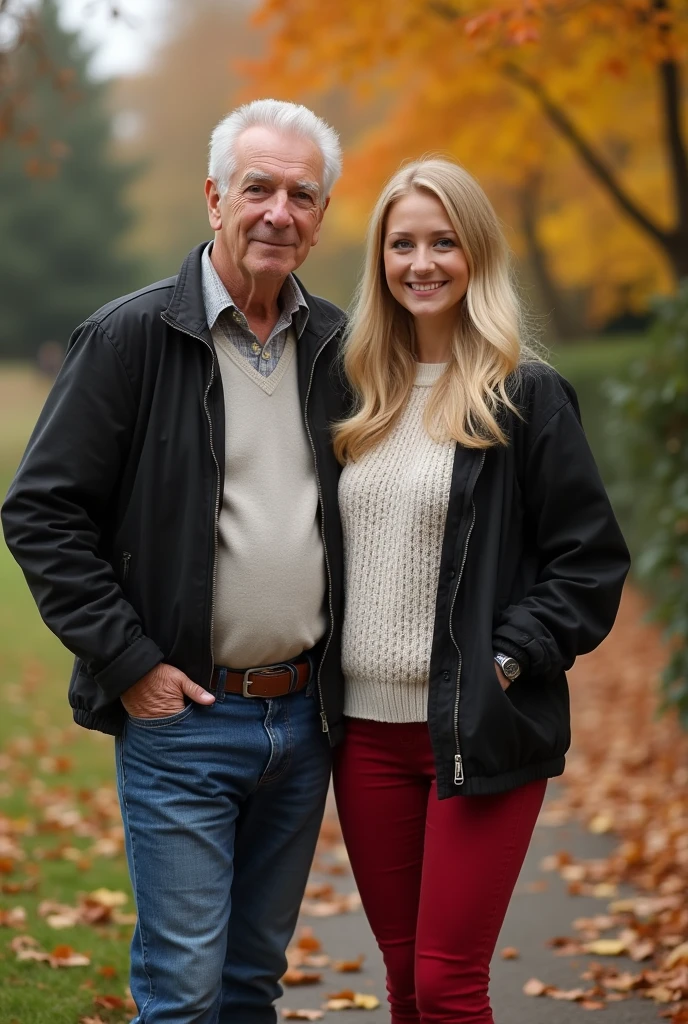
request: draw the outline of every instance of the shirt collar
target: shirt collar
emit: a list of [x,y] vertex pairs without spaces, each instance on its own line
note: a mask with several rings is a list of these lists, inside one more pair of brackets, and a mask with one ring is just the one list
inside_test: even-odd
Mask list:
[[[211,241],[204,249],[201,260],[201,268],[203,299],[208,327],[212,330],[221,314],[227,309],[238,309],[213,265],[210,256],[213,244]],[[280,293],[280,303],[281,315],[287,317],[294,327],[297,337],[301,337],[309,316],[309,308],[294,276],[290,274],[286,279]]]

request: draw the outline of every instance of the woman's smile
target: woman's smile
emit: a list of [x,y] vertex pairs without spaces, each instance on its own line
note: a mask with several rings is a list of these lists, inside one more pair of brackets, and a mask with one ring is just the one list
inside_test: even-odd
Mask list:
[[415,293],[430,293],[435,292],[449,282],[445,281],[438,281],[436,282],[430,282],[426,283],[418,282],[406,282],[406,285]]

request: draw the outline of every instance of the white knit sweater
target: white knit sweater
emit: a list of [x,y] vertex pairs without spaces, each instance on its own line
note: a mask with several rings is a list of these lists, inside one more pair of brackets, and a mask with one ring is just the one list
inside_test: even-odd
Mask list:
[[345,613],[343,633],[343,666],[346,682],[345,713],[349,716],[388,722],[418,722],[427,720],[428,678],[442,542],[449,498],[455,442],[435,443],[424,428],[423,413],[433,385],[447,364],[418,364],[416,380],[404,412],[387,439],[342,471],[339,490],[345,549]]

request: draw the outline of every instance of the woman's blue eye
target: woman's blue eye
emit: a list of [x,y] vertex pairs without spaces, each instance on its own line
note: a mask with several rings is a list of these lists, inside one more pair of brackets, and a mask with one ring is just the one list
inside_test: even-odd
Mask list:
[[443,238],[438,240],[436,244],[444,248],[454,247],[455,244],[453,240],[449,238]]
[[407,248],[412,244],[407,240],[402,239],[394,242],[393,244],[393,248]]

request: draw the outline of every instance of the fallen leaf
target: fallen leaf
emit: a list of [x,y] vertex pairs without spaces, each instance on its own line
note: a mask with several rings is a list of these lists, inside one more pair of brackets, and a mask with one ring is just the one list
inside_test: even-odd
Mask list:
[[312,928],[302,928],[297,939],[296,945],[299,949],[316,952],[322,949],[321,943],[314,934]]
[[124,892],[120,891],[115,891],[105,888],[100,888],[88,894],[88,901],[111,909],[125,905],[129,899],[128,895]]
[[523,985],[523,993],[527,995],[536,997],[543,996],[548,992],[548,986],[536,978],[531,978]]
[[640,979],[640,975],[634,975],[629,972],[625,972],[617,976],[603,979],[605,987],[619,992],[628,992],[634,989],[637,985]]
[[354,993],[354,1003],[357,1008],[372,1010],[377,1009],[380,1005],[380,1003],[376,996],[370,994]]
[[557,1000],[572,1001],[579,1001],[585,998],[585,990],[581,988],[566,990],[550,987],[546,994],[550,997]]
[[594,816],[588,825],[589,831],[596,834],[603,834],[611,831],[614,825],[614,819],[612,815],[601,813]]
[[313,972],[305,972],[297,968],[289,968],[286,973],[282,976],[281,981],[285,986],[297,986],[318,984],[322,979],[322,974]]
[[323,1019],[324,1015],[323,1011],[319,1010],[301,1009],[292,1010],[284,1007],[281,1011],[281,1015],[283,1019],[292,1020],[297,1020],[314,1021]]
[[125,1000],[121,997],[113,995],[105,995],[103,996],[98,996],[94,998],[94,1004],[99,1007],[110,1010],[121,1009],[125,1009]]
[[688,942],[684,942],[674,948],[670,954],[665,959],[663,965],[664,969],[670,969],[680,964],[688,964]]
[[672,1002],[674,995],[672,990],[665,986],[660,986],[653,988],[649,988],[643,992],[644,996],[658,1003],[667,1003]]
[[91,961],[89,957],[83,954],[72,952],[68,955],[62,955],[58,956],[53,953],[49,958],[50,966],[54,968],[73,967],[81,967],[90,966]]
[[629,950],[629,955],[631,959],[637,962],[647,959],[653,956],[657,945],[651,940],[645,940],[633,944]]
[[619,956],[625,953],[627,949],[626,943],[618,939],[598,939],[585,945],[585,952],[602,956]]
[[328,993],[328,999],[338,999],[347,1000],[353,1002],[355,994],[352,989],[348,989],[333,993]]
[[340,973],[355,973],[361,970],[365,959],[365,955],[361,954],[354,960],[338,960],[333,962],[332,965],[333,970]]
[[0,907],[0,927],[16,928],[17,929],[22,928],[26,925],[27,917],[25,909],[19,905],[5,910]]
[[500,953],[501,958],[505,960],[513,960],[518,959],[520,955],[518,949],[515,947],[504,947]]

